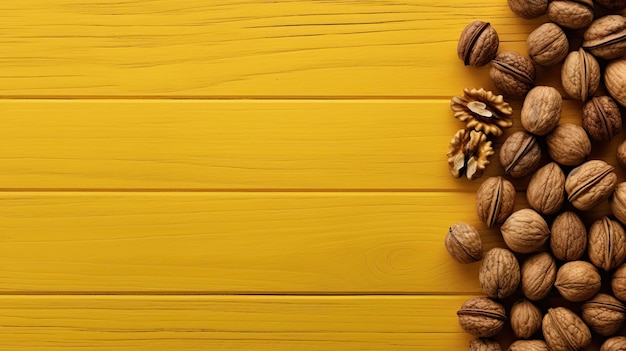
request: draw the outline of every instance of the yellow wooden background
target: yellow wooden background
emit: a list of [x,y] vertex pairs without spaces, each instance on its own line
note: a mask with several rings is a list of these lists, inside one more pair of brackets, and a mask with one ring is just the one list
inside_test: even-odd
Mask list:
[[[445,156],[450,138],[462,125],[452,117],[448,100],[466,87],[493,88],[486,68],[467,68],[456,56],[457,38],[465,25],[475,19],[490,21],[501,36],[501,50],[525,51],[525,37],[546,18],[528,21],[514,17],[504,0],[332,0],[128,0],[28,0],[0,2],[0,350],[442,350],[465,349],[470,338],[458,326],[455,312],[466,298],[480,293],[477,281],[478,264],[460,265],[449,259],[442,240],[450,224],[464,220],[480,228],[486,249],[503,244],[496,231],[486,229],[475,216],[474,193],[480,183],[450,178]],[[562,118],[578,124],[580,103],[567,101]],[[558,73],[542,69],[538,82],[559,86]],[[519,130],[519,101],[514,101],[516,125],[511,131]],[[500,173],[496,156],[486,175]],[[613,152],[618,140],[593,153]],[[524,193],[519,193],[518,209],[524,206]]]

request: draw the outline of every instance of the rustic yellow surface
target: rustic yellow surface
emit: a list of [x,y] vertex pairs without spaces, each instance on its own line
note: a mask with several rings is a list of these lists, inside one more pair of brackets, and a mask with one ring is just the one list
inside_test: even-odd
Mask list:
[[[449,258],[442,241],[449,225],[466,220],[480,229],[486,249],[503,244],[498,232],[481,224],[475,214],[474,193],[480,183],[450,178],[446,162],[447,143],[461,126],[449,110],[449,99],[467,87],[493,88],[486,68],[467,68],[456,56],[456,42],[463,27],[475,18],[490,21],[501,35],[501,50],[525,51],[525,36],[546,18],[528,21],[514,17],[504,0],[441,1],[423,0],[395,1],[129,0],[29,0],[0,3],[0,302],[0,350],[410,350],[464,350],[471,338],[458,327],[455,312],[465,299],[480,294],[477,278],[478,264],[460,265]],[[620,136],[604,147],[594,146],[594,157],[604,156],[614,164]],[[566,101],[562,120],[580,124],[580,102]],[[537,82],[559,86],[558,71],[541,71]],[[525,181],[519,181],[517,208],[525,207]],[[585,217],[587,222],[609,212],[606,203]],[[518,130],[520,101],[514,101],[516,125],[506,135]],[[486,175],[501,173],[496,156]]]

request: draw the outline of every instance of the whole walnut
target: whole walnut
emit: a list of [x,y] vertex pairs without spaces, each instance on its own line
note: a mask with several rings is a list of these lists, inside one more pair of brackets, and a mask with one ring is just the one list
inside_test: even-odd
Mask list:
[[521,271],[521,289],[524,295],[529,299],[534,301],[538,301],[546,297],[552,288],[555,282],[557,271],[557,266],[553,257],[548,252],[541,252],[530,257],[522,264]]
[[536,86],[529,91],[525,98],[521,111],[521,122],[523,127],[528,131],[533,134],[541,136],[546,135],[556,128],[560,120],[562,109],[562,98],[559,92],[555,88],[548,86]]
[[604,79],[606,87],[610,95],[622,106],[626,107],[626,79],[623,77],[626,77],[626,57],[621,59],[612,61],[606,66],[604,75]]
[[561,79],[563,87],[567,95],[573,99],[580,100],[584,102],[595,93],[599,85],[601,72],[599,64],[595,58],[580,47],[579,51],[574,51],[569,53],[564,62],[561,69]]
[[516,178],[520,178],[530,174],[539,166],[541,159],[541,150],[538,142],[535,136],[526,132],[520,131],[510,135],[504,142],[501,147],[499,155],[500,163],[506,174]]
[[478,337],[491,337],[499,333],[503,327],[507,319],[504,307],[499,303],[484,297],[475,297],[467,300],[461,307],[457,313],[459,320],[459,325],[467,332]]
[[537,170],[532,176],[527,189],[526,195],[529,205],[536,211],[545,215],[555,214],[560,209],[564,201],[564,195],[565,175],[559,166],[556,163],[552,162]]
[[582,350],[590,344],[591,340],[591,333],[589,329],[585,324],[580,317],[570,310],[564,307],[557,307],[555,308],[550,308],[543,319],[542,327],[544,338],[548,346],[551,351],[567,351]]
[[622,351],[626,350],[626,337],[622,336],[616,336],[608,339],[603,343],[600,349],[600,351]]
[[608,60],[616,59],[626,54],[626,18],[619,15],[607,15],[594,21],[584,33],[584,40],[582,47],[587,50],[596,57]]
[[554,256],[560,260],[567,261],[571,261],[580,259],[586,251],[587,243],[587,232],[584,224],[581,218],[574,212],[568,211],[560,214],[554,219],[551,228],[550,246]]
[[547,10],[548,4],[548,0],[508,0],[508,4],[513,13],[523,18],[527,19],[531,19],[539,17],[543,15]]
[[582,125],[592,139],[598,141],[609,141],[615,135],[621,131],[622,123],[622,118],[619,108],[613,99],[608,96],[601,96],[590,99],[584,106],[582,116]]
[[614,215],[622,224],[626,223],[626,182],[620,182],[616,187],[610,202],[611,209]]
[[506,249],[496,247],[488,251],[481,264],[479,270],[479,281],[482,289],[490,298],[505,298],[515,293],[520,282],[520,268],[517,259],[512,252]]
[[512,307],[510,313],[510,323],[516,337],[521,338],[528,339],[534,335],[541,328],[542,316],[540,309],[531,302],[525,299],[520,299]]
[[489,228],[499,223],[502,223],[513,212],[515,203],[516,192],[512,183],[502,177],[498,176],[486,179],[479,188],[476,194],[476,205],[478,216],[482,222],[486,223]]
[[569,123],[564,123],[559,126],[547,136],[546,140],[550,157],[555,161],[562,165],[569,166],[575,166],[584,162],[591,152],[591,142],[584,129],[580,126]]
[[549,351],[547,344],[541,340],[517,340],[510,345],[508,351]]
[[553,23],[544,23],[544,24],[535,29],[527,38],[527,47],[530,58],[537,64],[544,66],[553,66],[563,62],[569,51],[569,43],[566,35],[560,27]]
[[610,336],[616,334],[621,328],[623,323],[626,318],[626,308],[623,303],[622,303],[610,295],[599,293],[592,299],[583,304],[582,309],[582,318],[592,330],[603,336]]
[[601,219],[594,222],[589,231],[588,253],[590,261],[597,267],[608,271],[614,269],[623,263],[626,258],[626,234],[620,223],[605,216]]
[[566,263],[558,269],[555,286],[559,292],[566,300],[574,302],[579,302],[587,300],[597,294],[601,286],[601,278],[596,268],[588,262],[584,261],[572,261]]
[[581,29],[590,25],[594,17],[594,8],[592,0],[554,0],[550,2],[547,13],[550,20],[563,27],[570,29]]
[[537,212],[531,209],[521,209],[509,216],[502,226],[500,230],[506,244],[513,251],[524,254],[536,252],[540,249],[550,236],[550,231],[546,222]]
[[589,210],[610,197],[617,182],[617,176],[614,171],[614,167],[601,160],[592,160],[586,162],[572,170],[566,178],[565,189],[568,195],[568,201],[578,209],[584,211]]
[[510,51],[506,51],[497,55],[495,59],[491,61],[491,66],[489,72],[494,85],[503,93],[511,96],[522,97],[534,86],[535,74],[536,74],[534,66],[531,60],[527,57],[515,52]]
[[467,223],[459,222],[449,228],[448,232],[445,238],[445,245],[449,253],[457,262],[465,264],[479,261],[482,257],[482,242],[478,230]]
[[470,342],[469,347],[469,351],[502,351],[500,344],[496,341],[491,339],[483,338],[478,338],[471,341]]
[[489,23],[478,21],[474,21],[465,27],[460,37],[457,48],[457,52],[460,59],[464,61],[464,64],[478,67],[486,65],[496,56],[499,45],[499,41],[498,34]]
[[614,271],[611,283],[613,293],[617,298],[623,301],[626,301],[626,264],[623,264]]

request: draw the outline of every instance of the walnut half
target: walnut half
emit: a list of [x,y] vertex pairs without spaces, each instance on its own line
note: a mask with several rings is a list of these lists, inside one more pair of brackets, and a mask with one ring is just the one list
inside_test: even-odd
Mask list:
[[512,109],[510,105],[504,101],[502,95],[496,95],[492,92],[482,88],[478,89],[472,89],[464,88],[464,96],[457,96],[453,97],[450,104],[451,108],[454,112],[454,116],[466,124],[466,129],[472,129],[496,136],[502,135],[504,128],[508,128],[512,126]]
[[454,136],[450,144],[450,150],[447,154],[449,167],[451,173],[455,178],[459,178],[465,174],[468,179],[473,180],[479,178],[482,174],[486,166],[491,162],[487,158],[495,153],[491,146],[491,141],[487,141],[487,137],[484,133],[473,130],[460,129]]

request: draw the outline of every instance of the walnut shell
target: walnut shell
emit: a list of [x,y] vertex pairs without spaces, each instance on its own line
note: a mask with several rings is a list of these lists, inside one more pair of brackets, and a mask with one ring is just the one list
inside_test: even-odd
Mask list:
[[496,56],[499,45],[499,41],[498,34],[489,23],[478,21],[474,21],[466,26],[462,32],[458,43],[457,50],[458,57],[462,60],[467,67],[469,65],[478,67],[486,65]]
[[555,308],[550,308],[544,317],[542,326],[544,338],[548,346],[551,351],[567,351],[582,350],[591,343],[591,334],[589,329],[585,324],[580,317],[570,310],[564,307],[557,307]]
[[513,123],[511,117],[513,112],[512,108],[508,103],[504,101],[502,95],[496,95],[490,91],[483,89],[471,89],[465,88],[464,95],[453,97],[450,104],[456,118],[466,123],[466,128],[481,131],[488,135],[492,134],[499,137],[503,132],[503,129],[511,127]]
[[548,4],[548,0],[508,0],[508,4],[512,12],[521,17],[527,19],[531,19],[539,17],[543,15],[547,10]]
[[626,350],[626,337],[622,336],[616,336],[608,339],[603,343],[600,349],[600,351],[622,351]]
[[510,249],[516,252],[525,254],[539,251],[550,235],[550,231],[546,222],[538,213],[531,209],[521,209],[509,216],[502,226],[500,230],[506,244]]
[[527,188],[526,197],[529,204],[533,209],[542,214],[548,215],[556,213],[561,207],[564,201],[564,195],[565,175],[559,166],[556,163],[552,162],[537,170],[532,176]]
[[626,0],[595,0],[597,3],[606,8],[610,10],[619,10],[625,8],[626,8]]
[[529,58],[518,53],[510,51],[506,51],[497,55],[495,59],[491,61],[490,76],[495,86],[503,93],[511,96],[522,97],[534,86],[535,70],[533,63]]
[[555,161],[562,165],[569,166],[575,166],[584,162],[591,152],[591,142],[587,134],[583,128],[577,125],[569,123],[564,123],[559,126],[547,136],[546,140],[550,157]]
[[496,341],[491,339],[483,338],[478,338],[471,341],[470,342],[469,347],[469,351],[502,351],[500,344]]
[[482,243],[479,232],[472,226],[466,223],[459,222],[450,227],[445,238],[445,245],[449,253],[457,262],[465,264],[479,261],[482,257]]
[[596,268],[588,262],[584,261],[572,261],[566,263],[559,268],[554,286],[556,287],[559,292],[566,300],[574,302],[579,302],[587,300],[597,294],[601,286],[601,278]]
[[626,168],[626,141],[623,141],[618,147],[616,151],[616,156],[619,163],[622,167]]
[[584,40],[582,47],[587,50],[596,57],[602,58],[606,60],[610,60],[618,58],[626,54],[626,18],[619,15],[607,15],[594,21],[584,33]]
[[517,340],[510,345],[508,351],[549,351],[547,344],[541,340]]
[[562,110],[562,98],[559,92],[555,88],[547,86],[536,86],[529,91],[525,98],[521,111],[521,122],[523,127],[528,131],[533,134],[542,136],[546,135],[556,128],[559,122]]
[[500,304],[488,298],[482,297],[469,298],[457,312],[460,327],[470,334],[479,337],[490,337],[495,335],[501,331],[507,319],[504,307]]
[[499,155],[500,163],[504,169],[505,173],[515,178],[520,178],[530,174],[539,166],[541,159],[541,150],[538,142],[535,136],[526,132],[520,131],[510,135],[504,142],[501,147]]
[[595,93],[599,85],[600,79],[600,67],[596,59],[580,47],[579,51],[574,51],[569,53],[564,62],[561,71],[561,78],[563,87],[567,95],[574,99],[580,100],[584,102]]
[[543,66],[553,66],[563,62],[569,51],[569,45],[567,37],[561,28],[557,25],[553,23],[545,23],[530,33],[527,39],[527,45],[528,53],[532,61]]
[[617,177],[614,171],[614,167],[601,160],[591,160],[579,166],[571,171],[566,179],[565,188],[568,195],[568,201],[574,205],[578,210],[586,211],[594,207],[603,201],[609,198],[612,193],[617,182]]
[[460,178],[465,174],[468,179],[473,180],[478,178],[482,175],[485,168],[490,163],[489,158],[494,152],[491,145],[491,141],[487,141],[486,135],[481,132],[473,130],[461,129],[455,134],[450,143],[449,150],[447,154],[449,170],[453,177]]
[[489,228],[493,227],[495,224],[504,222],[507,217],[511,215],[514,209],[516,193],[512,183],[502,177],[490,177],[483,182],[476,193],[476,205],[478,216]]
[[539,301],[547,296],[555,283],[557,271],[557,266],[553,257],[548,252],[541,252],[530,257],[522,264],[521,271],[521,289],[524,295],[529,299],[535,301]]
[[599,96],[591,99],[583,106],[582,125],[592,139],[598,141],[609,141],[612,137],[620,132],[622,127],[622,118],[619,108],[613,99],[608,96]]
[[528,339],[534,335],[541,327],[542,319],[542,315],[540,309],[531,302],[525,299],[520,299],[512,307],[510,311],[510,323],[513,331],[516,337],[521,338]]
[[552,224],[551,231],[550,246],[554,256],[560,260],[567,261],[571,261],[580,259],[586,251],[587,243],[587,232],[584,224],[582,220],[576,213],[568,211],[560,214],[555,218]]
[[481,264],[479,270],[479,281],[482,289],[490,298],[505,298],[515,293],[520,282],[520,268],[517,259],[512,252],[506,249],[496,247],[488,251]]
[[583,304],[582,309],[582,318],[592,330],[604,336],[610,336],[616,334],[621,328],[623,323],[626,319],[626,306],[615,298],[607,294],[599,293],[592,299]]
[[626,223],[626,182],[620,182],[616,187],[610,202],[611,209],[614,215],[622,224]]
[[589,231],[588,253],[590,261],[597,267],[608,271],[614,269],[623,263],[626,258],[626,234],[620,223],[605,216],[601,219],[594,222]]
[[623,301],[626,301],[626,264],[623,264],[614,271],[611,283],[613,293],[617,298]]
[[570,29],[581,29],[587,27],[592,23],[594,16],[594,8],[592,0],[553,0],[548,7],[547,13],[550,20],[563,27]]
[[626,57],[619,60],[611,61],[606,67],[604,75],[604,79],[606,87],[610,95],[622,106],[626,107]]

